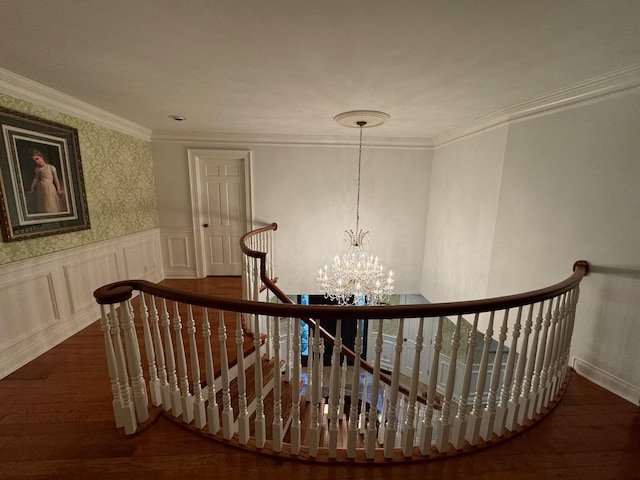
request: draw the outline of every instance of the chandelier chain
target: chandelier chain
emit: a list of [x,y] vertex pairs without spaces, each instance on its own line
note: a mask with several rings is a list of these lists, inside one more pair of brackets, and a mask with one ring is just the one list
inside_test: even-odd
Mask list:
[[358,165],[357,188],[357,193],[356,216],[356,232],[360,231],[359,230],[359,223],[360,215],[359,211],[360,201],[361,176],[361,169],[362,147],[362,142],[363,128],[366,122],[358,122],[359,127],[360,125],[359,146]]

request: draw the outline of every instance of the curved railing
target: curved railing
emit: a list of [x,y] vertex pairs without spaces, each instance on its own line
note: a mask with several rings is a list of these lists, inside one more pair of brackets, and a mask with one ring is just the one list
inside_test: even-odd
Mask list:
[[[572,275],[556,285],[523,294],[476,301],[435,304],[360,307],[294,305],[273,281],[273,233],[278,227],[274,224],[242,237],[244,301],[180,291],[143,281],[124,281],[101,287],[94,294],[101,307],[116,424],[130,434],[149,421],[149,412],[158,409],[200,431],[250,449],[316,461],[402,461],[432,458],[490,444],[530,425],[558,402],[568,371],[568,359],[580,281],[588,272],[588,262],[576,261]],[[346,360],[360,358],[363,343],[362,324],[369,323],[374,354],[371,364],[361,360],[348,367]],[[301,324],[311,324],[310,355],[306,369],[301,366]],[[356,321],[357,325],[353,350],[343,347],[342,325]],[[227,333],[233,327],[237,364],[231,365]],[[389,375],[382,373],[384,345],[390,346]],[[331,348],[331,365],[324,366],[323,349]],[[263,366],[271,365],[276,373],[268,379]],[[253,352],[244,354],[247,339],[253,344]],[[333,337],[322,327],[334,323]],[[145,353],[147,368],[143,370],[141,351]],[[138,345],[138,334],[145,336],[143,345]],[[424,341],[429,330],[434,342]],[[138,292],[136,309],[131,299]],[[280,381],[281,364],[285,383]]]
[[[243,285],[248,285],[245,291],[253,292],[253,297],[244,297],[260,301],[260,293],[266,290],[271,293],[280,302],[286,304],[294,304],[293,300],[277,286],[274,276],[273,260],[272,256],[273,234],[277,229],[277,224],[273,223],[247,233],[241,237],[240,242],[241,250],[244,254]],[[355,361],[356,356],[355,352],[343,344],[340,344],[341,354],[351,362]],[[336,345],[335,338],[326,329],[319,327],[319,335],[331,345]],[[360,367],[370,374],[374,374],[374,366],[359,357]],[[381,382],[389,386],[392,386],[392,377],[380,371],[379,375]],[[317,323],[310,317],[300,319],[309,325],[311,329],[315,329]],[[409,391],[404,385],[398,385],[398,390],[405,395],[409,395]],[[418,393],[416,401],[426,405],[427,399]],[[439,404],[436,398],[433,404],[435,408],[439,408]],[[269,301],[269,296],[265,295],[265,300]],[[359,315],[352,319],[360,319]]]

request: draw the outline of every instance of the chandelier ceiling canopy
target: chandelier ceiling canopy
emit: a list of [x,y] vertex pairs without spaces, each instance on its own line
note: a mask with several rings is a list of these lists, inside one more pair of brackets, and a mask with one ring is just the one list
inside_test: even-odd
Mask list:
[[393,271],[386,273],[384,268],[379,262],[378,257],[368,254],[364,248],[365,239],[369,232],[361,230],[359,226],[360,208],[360,195],[362,152],[362,137],[363,129],[381,125],[390,119],[389,115],[383,112],[373,111],[350,111],[338,115],[333,119],[342,126],[360,129],[358,160],[356,217],[355,230],[345,230],[349,243],[347,250],[340,254],[335,256],[331,265],[326,265],[318,271],[317,284],[324,296],[342,305],[376,305],[387,301],[394,288]]

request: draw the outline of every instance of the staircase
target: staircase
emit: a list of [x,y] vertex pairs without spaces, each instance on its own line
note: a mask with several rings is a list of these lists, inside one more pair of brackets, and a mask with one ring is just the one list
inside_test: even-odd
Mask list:
[[[453,455],[495,444],[533,425],[559,402],[568,376],[568,359],[581,278],[589,272],[587,262],[576,262],[572,276],[557,284],[528,293],[479,301],[439,304],[366,307],[296,306],[276,287],[271,255],[275,224],[247,234],[240,243],[245,255],[243,282],[244,300],[225,298],[134,280],[104,286],[95,292],[101,311],[116,425],[130,435],[146,425],[159,413],[203,435],[251,450],[286,458],[319,462],[400,462],[419,461]],[[383,325],[392,319],[398,323],[390,375],[381,371]],[[370,364],[360,358],[363,339],[361,322],[378,322],[374,362]],[[303,321],[311,327],[309,366],[302,368],[300,334]],[[341,324],[357,320],[356,340],[352,350],[342,345]],[[404,323],[414,322],[413,357],[403,356]],[[432,354],[423,359],[423,331],[427,321],[434,332]],[[404,380],[400,374],[401,361],[410,362],[414,375]],[[331,365],[324,366],[324,349],[331,349]],[[333,336],[322,325],[332,325]],[[427,364],[430,376],[420,372]]]

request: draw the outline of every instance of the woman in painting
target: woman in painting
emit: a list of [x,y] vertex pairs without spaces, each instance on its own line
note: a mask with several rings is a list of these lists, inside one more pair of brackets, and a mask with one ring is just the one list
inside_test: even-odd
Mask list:
[[35,195],[35,202],[37,213],[57,213],[61,211],[60,202],[60,196],[63,194],[57,174],[56,168],[47,162],[46,158],[40,150],[34,149],[29,149],[28,154],[36,164],[34,178],[31,185],[30,193]]

